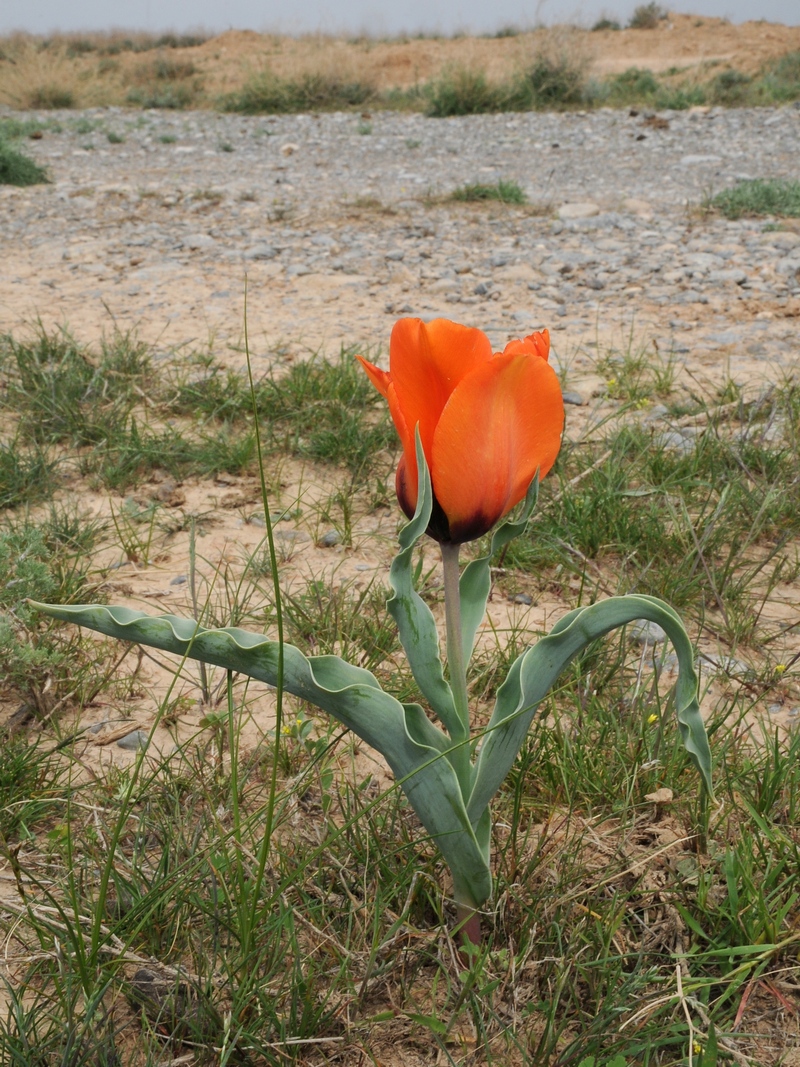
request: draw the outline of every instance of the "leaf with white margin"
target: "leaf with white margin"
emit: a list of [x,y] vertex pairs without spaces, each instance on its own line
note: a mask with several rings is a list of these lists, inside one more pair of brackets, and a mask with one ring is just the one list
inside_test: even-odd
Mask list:
[[[436,841],[451,870],[459,899],[478,907],[491,893],[486,816],[480,811],[474,828],[468,818],[459,783],[447,755],[452,743],[427,717],[419,704],[404,705],[382,689],[372,673],[334,656],[305,657],[295,646],[284,644],[284,689],[326,711],[383,755],[427,831]],[[30,602],[32,606],[51,616],[89,628],[118,639],[134,642],[226,668],[276,686],[278,678],[278,643],[239,628],[205,629],[193,620],[170,615],[152,616],[126,608],[97,605],[49,605]]]
[[667,633],[678,657],[679,674],[675,689],[677,718],[683,744],[700,773],[709,795],[713,797],[712,758],[698,702],[698,681],[694,666],[694,650],[678,614],[661,600],[644,595],[633,594],[610,599],[571,611],[558,622],[550,633],[516,660],[498,691],[496,702],[475,766],[472,791],[466,808],[473,823],[487,807],[513,765],[537,707],[569,661],[595,640],[616,628],[640,619],[656,622]]

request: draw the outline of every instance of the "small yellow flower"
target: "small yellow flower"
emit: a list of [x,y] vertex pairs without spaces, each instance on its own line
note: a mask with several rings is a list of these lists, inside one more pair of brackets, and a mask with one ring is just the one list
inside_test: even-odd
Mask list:
[[780,674],[784,673],[787,669],[787,664],[777,664],[775,668],[776,673]]
[[696,1039],[693,1043],[693,1050],[694,1054],[698,1055],[703,1052],[703,1047]]
[[292,727],[288,724],[284,724],[281,729],[281,733],[285,736],[290,736],[292,731]]
[[649,716],[647,721],[649,725],[653,725],[658,722],[658,716],[654,713]]

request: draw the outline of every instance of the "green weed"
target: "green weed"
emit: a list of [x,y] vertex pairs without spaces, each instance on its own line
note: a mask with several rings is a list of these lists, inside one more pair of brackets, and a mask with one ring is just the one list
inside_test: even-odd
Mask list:
[[339,110],[362,105],[371,101],[376,94],[370,85],[358,82],[348,82],[332,75],[308,74],[298,80],[284,79],[266,70],[249,80],[241,90],[223,98],[220,105],[222,110],[249,114],[297,112],[315,110]]
[[636,7],[628,23],[629,28],[636,29],[654,29],[658,27],[659,22],[668,18],[668,12],[660,5],[653,0],[651,2]]
[[0,185],[26,186],[45,183],[49,181],[46,170],[31,159],[5,141],[0,138]]
[[466,67],[454,67],[427,88],[428,101],[427,112],[431,117],[443,117],[494,112],[511,109],[508,105],[510,95],[508,89],[489,83],[483,71]]
[[[286,372],[272,371],[255,384],[256,403],[265,445],[271,451],[280,451],[346,467],[354,474],[378,468],[386,463],[395,443],[394,431],[380,401],[355,360],[353,349],[342,349],[336,359],[330,361],[316,357],[294,363]],[[193,371],[190,380],[179,381],[170,405],[171,411],[236,424],[250,417],[251,400],[245,381],[241,376],[212,367],[203,377]]]
[[792,181],[755,179],[740,182],[731,189],[722,191],[711,198],[709,204],[728,218],[735,219],[745,216],[756,216],[772,215],[787,217],[800,217],[800,182]]
[[70,109],[75,106],[75,97],[71,90],[52,85],[42,85],[30,89],[27,95],[27,107],[34,109],[47,110]]
[[89,598],[101,597],[96,576],[91,574],[91,552],[100,539],[102,527],[96,523],[79,519],[67,512],[53,510],[48,518],[38,522],[28,519],[0,526],[0,571],[5,577],[0,593],[0,683],[14,692],[38,715],[52,714],[55,707],[70,702],[87,702],[100,690],[109,686],[104,649],[76,634],[69,635],[63,627],[53,626],[28,606],[28,599],[46,600],[55,599],[65,603],[84,602]]
[[6,443],[0,440],[0,509],[17,507],[38,502],[51,496],[56,486],[55,461],[48,458],[41,448],[23,446],[18,437]]
[[450,199],[457,202],[472,202],[495,201],[511,204],[523,204],[528,199],[519,184],[513,181],[501,181],[495,185],[483,184],[473,184],[458,188],[450,194]]

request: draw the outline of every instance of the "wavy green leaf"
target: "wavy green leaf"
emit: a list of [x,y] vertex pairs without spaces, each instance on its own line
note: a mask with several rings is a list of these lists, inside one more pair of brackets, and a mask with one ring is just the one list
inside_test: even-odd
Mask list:
[[683,744],[699,771],[706,789],[713,797],[712,759],[698,701],[698,681],[694,666],[694,651],[680,618],[674,610],[658,599],[642,595],[627,595],[571,611],[555,625],[551,633],[521,655],[512,666],[506,679],[498,691],[496,704],[476,762],[472,791],[466,808],[473,823],[486,808],[502,783],[515,760],[539,704],[570,660],[595,640],[613,629],[640,619],[652,621],[664,628],[678,656],[679,676],[676,685],[676,714]]
[[[427,831],[433,836],[452,872],[459,899],[479,905],[491,894],[487,828],[483,811],[475,821],[477,830],[469,821],[458,780],[447,755],[452,746],[448,738],[428,719],[419,704],[404,705],[382,689],[372,673],[334,656],[305,657],[295,646],[284,644],[284,689],[326,711],[383,755]],[[240,628],[206,629],[192,620],[171,615],[153,616],[126,608],[91,605],[64,606],[32,604],[45,613],[119,639],[138,643],[242,673],[274,686],[277,681],[278,643]]]

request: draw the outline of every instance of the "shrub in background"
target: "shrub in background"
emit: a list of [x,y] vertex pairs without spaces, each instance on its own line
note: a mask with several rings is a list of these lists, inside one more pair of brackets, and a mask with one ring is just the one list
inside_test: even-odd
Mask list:
[[0,139],[0,184],[20,186],[26,186],[45,183],[49,181],[46,171],[33,160],[19,151],[10,144]]
[[658,27],[659,22],[668,18],[668,12],[653,0],[647,4],[637,6],[634,11],[629,23],[629,28],[638,29],[654,29]]

